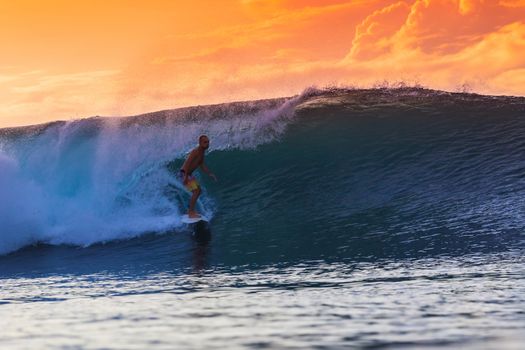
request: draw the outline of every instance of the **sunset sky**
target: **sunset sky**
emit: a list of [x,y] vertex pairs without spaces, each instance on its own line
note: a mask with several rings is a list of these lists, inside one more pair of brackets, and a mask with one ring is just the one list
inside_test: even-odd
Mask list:
[[345,85],[368,87],[383,81],[417,83],[432,88],[457,91],[467,87],[475,92],[490,94],[525,95],[525,0],[411,0],[397,1],[375,0],[196,0],[190,1],[89,0],[0,0],[0,127],[34,124],[54,120],[67,120],[97,115],[129,115],[184,106],[295,95],[308,86]]

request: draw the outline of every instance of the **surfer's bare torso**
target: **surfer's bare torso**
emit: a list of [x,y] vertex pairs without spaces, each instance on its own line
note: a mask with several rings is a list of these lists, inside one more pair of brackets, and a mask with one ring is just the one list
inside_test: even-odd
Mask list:
[[183,165],[182,168],[187,175],[192,175],[193,171],[195,171],[198,167],[203,165],[204,161],[204,150],[199,147],[193,149],[188,156]]

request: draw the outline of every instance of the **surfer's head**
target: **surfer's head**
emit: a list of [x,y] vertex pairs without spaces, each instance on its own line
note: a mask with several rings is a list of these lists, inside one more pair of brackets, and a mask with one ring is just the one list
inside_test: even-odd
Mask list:
[[206,150],[207,149],[209,148],[209,138],[205,135],[201,135],[199,138],[199,147],[200,147]]

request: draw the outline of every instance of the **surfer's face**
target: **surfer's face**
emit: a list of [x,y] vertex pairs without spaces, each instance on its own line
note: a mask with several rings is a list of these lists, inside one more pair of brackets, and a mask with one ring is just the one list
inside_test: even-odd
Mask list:
[[207,138],[202,138],[200,141],[200,146],[205,149],[208,149],[209,147],[209,139]]

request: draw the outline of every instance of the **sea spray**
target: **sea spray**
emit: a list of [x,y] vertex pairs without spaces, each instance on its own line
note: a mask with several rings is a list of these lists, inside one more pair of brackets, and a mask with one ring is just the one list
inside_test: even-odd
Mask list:
[[[13,138],[13,129],[4,129],[0,134],[2,176],[0,184],[0,195],[3,200],[0,209],[1,224],[0,255],[30,244],[38,243],[86,245],[118,239],[128,238],[148,232],[163,232],[181,227],[181,213],[187,206],[188,195],[168,165],[182,161],[186,153],[194,147],[199,135],[208,134],[211,140],[211,150],[251,149],[280,137],[293,116],[294,108],[303,97],[294,98],[183,109],[127,118],[92,118],[52,124],[35,132],[35,127],[17,128],[18,135]],[[213,217],[214,203],[204,190],[199,208],[206,216]]]
[[44,198],[43,194],[38,186],[30,180],[23,178],[17,161],[0,152],[0,191],[1,195],[0,206],[0,254],[4,254],[35,241],[43,231],[43,222],[41,214],[44,209]]

